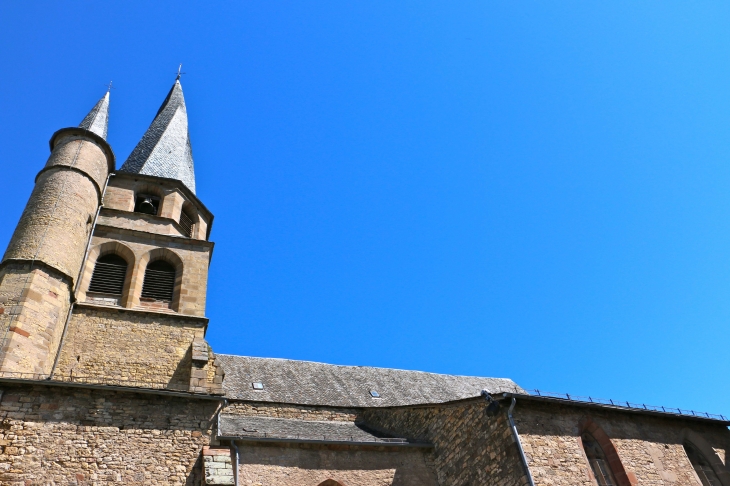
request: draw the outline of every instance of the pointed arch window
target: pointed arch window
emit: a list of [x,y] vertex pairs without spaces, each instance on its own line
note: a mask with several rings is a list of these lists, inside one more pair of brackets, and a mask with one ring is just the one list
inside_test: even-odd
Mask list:
[[685,441],[683,446],[688,457],[703,486],[722,486],[722,485],[717,475],[708,460],[704,456],[692,443]]
[[176,272],[175,268],[169,263],[163,260],[157,260],[148,264],[145,273],[141,298],[167,302],[171,302],[173,298],[175,284]]
[[582,444],[592,470],[594,476],[599,486],[617,486],[618,484],[608,462],[606,455],[594,437],[588,433],[584,433],[581,437]]
[[344,486],[343,484],[339,482],[332,479],[328,479],[318,485],[319,486]]
[[94,292],[115,295],[122,295],[127,271],[127,263],[125,259],[115,254],[110,254],[100,257],[96,262],[89,287],[88,292]]

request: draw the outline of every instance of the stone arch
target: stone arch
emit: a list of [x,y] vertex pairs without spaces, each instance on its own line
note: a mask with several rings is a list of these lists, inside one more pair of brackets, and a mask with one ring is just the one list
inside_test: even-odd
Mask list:
[[[581,447],[581,450],[585,457],[585,451],[581,437],[582,434],[587,433],[594,438],[605,455],[607,461],[611,470],[619,486],[634,486],[638,483],[635,478],[634,474],[630,474],[625,469],[621,461],[617,451],[610,438],[603,429],[590,418],[586,417],[579,423],[579,432],[578,441]],[[592,473],[592,469],[589,464],[588,470]],[[585,461],[588,463],[587,456]]]
[[139,182],[134,185],[134,192],[135,196],[138,194],[148,194],[156,196],[162,198],[165,196],[165,192],[161,186],[157,184],[146,182]]
[[730,486],[730,469],[728,469],[727,464],[724,464],[711,445],[699,434],[687,428],[682,430],[682,442],[690,442],[704,457],[709,463],[723,486]]
[[138,268],[136,272],[137,278],[135,290],[135,296],[136,302],[139,302],[142,290],[142,287],[147,266],[151,262],[162,260],[172,265],[175,269],[175,282],[172,302],[170,304],[170,308],[176,312],[180,312],[180,304],[181,290],[184,272],[184,266],[183,259],[175,252],[167,248],[156,248],[146,253],[139,259]]
[[111,254],[116,254],[123,258],[127,263],[127,269],[121,303],[122,306],[127,307],[130,297],[130,291],[136,265],[136,255],[129,247],[118,241],[110,241],[92,247],[89,251],[83,273],[80,280],[79,289],[77,299],[81,301],[86,300],[86,292],[90,284],[96,262],[99,258]]
[[345,486],[345,484],[341,482],[331,479],[327,479],[319,484],[318,486]]

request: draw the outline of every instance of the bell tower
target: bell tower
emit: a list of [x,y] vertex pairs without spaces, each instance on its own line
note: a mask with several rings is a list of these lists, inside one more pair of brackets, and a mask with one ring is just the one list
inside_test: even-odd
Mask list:
[[208,322],[205,312],[208,271],[214,244],[208,240],[214,217],[197,196],[186,106],[180,81],[176,79],[149,127],[120,169],[112,173],[103,195],[103,205],[93,229],[88,253],[83,264],[76,297],[52,379],[163,389],[208,394],[221,392],[222,371],[204,338]]
[[109,92],[94,107],[78,127],[64,128],[53,134],[50,141],[51,154],[45,166],[37,175],[34,188],[0,264],[0,374],[22,378],[45,378],[50,372],[57,353],[62,333],[73,299],[73,289],[77,282],[109,173],[114,169],[114,154],[106,141],[109,104]]

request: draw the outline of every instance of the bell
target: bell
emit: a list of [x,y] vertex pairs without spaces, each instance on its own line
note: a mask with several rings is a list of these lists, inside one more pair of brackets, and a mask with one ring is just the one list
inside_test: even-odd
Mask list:
[[146,198],[139,204],[138,208],[138,212],[144,213],[146,214],[155,215],[156,213],[156,209],[152,202],[151,198]]

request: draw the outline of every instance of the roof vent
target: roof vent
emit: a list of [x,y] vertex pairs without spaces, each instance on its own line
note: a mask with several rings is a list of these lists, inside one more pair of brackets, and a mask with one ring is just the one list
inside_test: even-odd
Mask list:
[[252,385],[253,389],[256,390],[264,390],[264,386],[263,383],[259,382],[253,382]]
[[374,398],[381,398],[380,394],[376,391],[374,390],[370,390],[370,395]]

